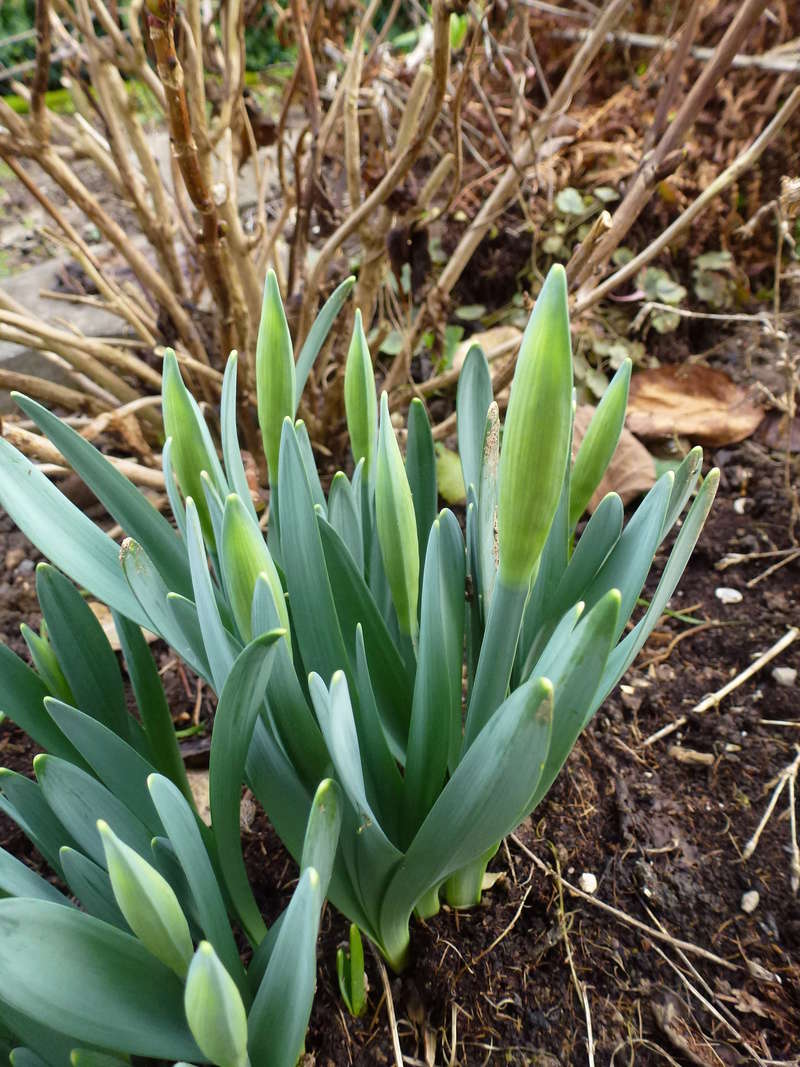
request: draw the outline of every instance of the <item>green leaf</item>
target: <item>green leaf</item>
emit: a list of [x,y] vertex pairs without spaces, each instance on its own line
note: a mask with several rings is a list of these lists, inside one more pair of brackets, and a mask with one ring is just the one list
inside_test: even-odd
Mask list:
[[24,1011],[35,1003],[41,1023],[74,1036],[75,1040],[157,1059],[196,1060],[199,1052],[184,1021],[181,982],[132,937],[88,915],[47,902],[19,899],[0,900],[0,972],[13,978],[4,985],[2,997],[13,1008]]
[[281,553],[288,591],[291,615],[306,671],[316,670],[327,678],[346,663],[347,658],[322,550],[312,498],[294,428],[290,420],[285,420],[280,452],[280,482],[282,486],[280,516]]
[[[321,733],[297,677],[289,650],[284,640],[275,646],[275,656],[266,687],[267,713],[271,729],[306,786],[313,790],[324,775],[329,762]],[[259,636],[282,627],[267,580],[262,574],[257,581],[253,601],[252,627],[254,635]]]
[[549,789],[563,766],[585,724],[588,709],[596,692],[616,637],[620,607],[620,596],[618,590],[611,590],[601,599],[587,616],[581,619],[567,639],[560,643],[551,660],[545,652],[534,670],[537,675],[544,673],[553,680],[555,696],[552,736],[543,772],[534,792],[520,813],[520,822],[538,805]]
[[62,873],[58,850],[64,845],[74,846],[76,842],[69,831],[50,807],[40,786],[29,778],[5,768],[0,768],[0,807],[24,832],[55,872]]
[[341,807],[341,792],[336,782],[331,779],[325,779],[320,784],[316,791],[309,815],[300,863],[301,872],[313,867],[318,874],[320,895],[324,899],[331,878],[337,849],[342,818]]
[[498,504],[498,478],[500,447],[500,425],[498,405],[492,401],[487,413],[479,477],[478,492],[477,527],[481,607],[484,618],[488,617],[498,566],[497,510]]
[[348,549],[360,573],[364,574],[364,541],[361,520],[360,502],[350,482],[341,470],[334,475],[330,488],[328,502],[328,520]]
[[248,1031],[246,1011],[236,984],[223,966],[210,943],[206,941],[200,943],[192,960],[186,982],[184,999],[186,1018],[194,1038],[205,1056],[220,1067],[245,1067],[248,1063],[247,1049]]
[[[372,685],[374,689],[381,722],[399,758],[404,762],[412,693],[412,684],[396,646],[371,594],[341,540],[331,526],[319,516],[318,525],[325,564],[341,633],[346,634],[355,642],[357,626],[361,626]],[[355,657],[355,647],[348,646],[353,650],[339,661],[349,665]]]
[[188,923],[172,888],[163,876],[139,854],[118,838],[106,822],[100,818],[96,824],[103,844],[109,877],[116,901],[131,930],[145,947],[180,978],[185,978],[193,953],[193,946]]
[[425,563],[422,598],[418,664],[415,683],[405,771],[405,820],[408,841],[413,837],[439,794],[443,785],[449,761],[454,761],[461,742],[462,661],[465,618],[465,545],[458,522],[450,511],[444,510],[432,526]]
[[383,896],[380,928],[391,963],[401,961],[408,942],[407,919],[417,900],[452,873],[479,858],[516,825],[516,818],[536,786],[548,751],[552,721],[553,688],[546,679],[534,679],[515,691],[485,726],[464,756],[425,820]]
[[563,266],[552,267],[537,300],[523,338],[511,389],[499,465],[498,518],[499,574],[505,584],[515,587],[527,587],[544,545],[557,508],[569,459],[572,417],[572,365],[566,279]]
[[4,644],[0,644],[0,706],[5,714],[12,720],[40,747],[58,756],[85,766],[78,752],[55,725],[43,706],[44,698],[49,695],[47,688],[37,674],[32,670]]
[[296,405],[292,415],[296,414],[297,406],[304,390],[309,375],[319,353],[324,345],[330,330],[340,310],[355,284],[355,278],[351,276],[342,281],[325,303],[316,318],[301,349],[297,360],[295,376],[295,391]]
[[474,484],[476,491],[479,485],[487,412],[493,398],[491,379],[487,361],[482,349],[477,345],[472,345],[467,353],[459,375],[456,400],[458,443],[465,489]]
[[[41,754],[34,758],[34,769],[43,794],[52,811],[57,812],[69,832],[78,843],[79,849],[101,866],[105,866],[104,852],[96,826],[98,817],[105,818],[124,841],[140,854],[149,854],[151,833],[112,792],[91,776],[57,757]],[[59,843],[72,845],[72,841],[68,839]]]
[[629,522],[606,560],[582,596],[589,610],[611,589],[620,589],[621,603],[618,629],[622,629],[630,616],[651,567],[659,541],[664,518],[669,502],[673,481],[673,474],[664,474],[647,495]]
[[412,495],[402,458],[389,415],[387,394],[381,395],[381,408],[375,490],[377,531],[383,563],[401,631],[415,639],[418,631],[419,567],[419,547]]
[[[203,533],[213,547],[214,539],[210,514],[206,504],[201,475],[205,471],[217,493],[223,496],[228,492],[227,483],[207,426],[198,406],[184,384],[174,351],[168,348],[165,352],[162,376],[162,406],[165,438],[171,439],[170,460],[184,498],[192,497],[199,511]],[[173,590],[181,592],[168,573],[164,578],[169,578]]]
[[135,743],[140,737],[135,728],[135,720],[128,714],[123,683],[116,657],[98,620],[73,584],[49,565],[42,563],[37,566],[36,579],[37,594],[47,627],[49,638],[74,696],[74,703],[121,738]]
[[53,698],[46,698],[45,703],[47,711],[61,730],[72,742],[100,781],[154,834],[162,833],[162,829],[146,787],[147,776],[155,770],[140,754],[111,730],[90,716]]
[[154,768],[174,781],[192,804],[193,800],[170,711],[157,667],[140,627],[126,618],[114,613],[113,618],[144,730],[147,739]]
[[75,700],[53,649],[46,637],[46,625],[43,625],[43,635],[38,634],[24,622],[20,626],[20,632],[26,644],[36,672],[50,692],[69,702]]
[[579,191],[571,187],[566,187],[557,194],[555,201],[556,208],[564,214],[577,215],[583,215],[586,210],[583,198]]
[[207,663],[199,631],[195,634],[189,631],[168,600],[169,589],[139,544],[127,538],[123,543],[120,556],[125,578],[137,600],[137,610],[135,614],[121,612],[162,637],[193,670],[207,680],[211,680],[211,672]]
[[238,353],[234,350],[229,356],[224,375],[220,411],[220,420],[223,457],[227,479],[234,493],[238,495],[254,521],[258,521],[242,459],[237,430],[237,379]]
[[624,425],[632,364],[627,358],[616,373],[600,402],[591,420],[577,453],[571,475],[569,524],[572,530],[588,505],[592,495],[599,484],[615,452]]
[[363,327],[360,309],[356,309],[353,333],[346,360],[344,390],[345,408],[352,455],[356,464],[363,459],[365,472],[368,477],[373,466],[377,442],[377,405],[373,365]]
[[312,867],[303,872],[287,910],[265,974],[254,1000],[248,1019],[250,1057],[254,1064],[268,1064],[272,1067],[294,1067],[302,1052],[305,1034],[310,1016],[316,982],[316,943],[322,899],[319,875]]
[[38,403],[19,393],[12,393],[12,399],[41,429],[125,532],[143,545],[161,574],[170,580],[175,591],[187,594],[190,588],[189,572],[183,546],[180,539],[169,523],[134,484],[110,463],[99,451],[77,432]]
[[243,779],[247,753],[258,713],[264,701],[266,686],[275,654],[274,644],[284,635],[282,630],[274,630],[255,639],[240,654],[233,665],[221,694],[216,711],[210,756],[209,795],[213,829],[220,868],[235,908],[251,941],[256,945],[267,932],[251,889],[242,854],[240,823],[241,784]]
[[221,692],[238,650],[232,636],[224,627],[217,604],[207,562],[198,511],[192,498],[187,498],[186,506],[187,524],[187,543],[196,607],[205,649],[209,659],[214,687],[217,693]]
[[430,530],[436,516],[438,503],[437,486],[437,464],[431,427],[425,408],[421,400],[415,397],[409,405],[408,418],[408,432],[405,465],[414,507],[420,559],[424,559]]
[[349,933],[349,955],[345,956],[344,952],[340,947],[337,951],[337,973],[340,992],[351,1015],[357,1018],[365,1013],[367,1002],[364,978],[364,962],[363,945],[359,929],[355,923],[351,923]]
[[197,819],[186,800],[171,781],[157,773],[148,779],[149,791],[187,881],[203,932],[244,995],[247,989],[247,984],[237,947],[232,934],[221,889],[204,843]]
[[72,504],[23,456],[4,439],[0,439],[0,502],[16,525],[53,564],[100,600],[143,625],[147,626],[149,621],[127,585],[119,562],[119,547],[91,520]]
[[644,616],[611,654],[596,696],[587,714],[588,721],[631,664],[656,624],[674,591],[698,539],[714,499],[719,482],[719,470],[713,469],[706,477],[682,525],[654,595]]
[[258,416],[271,483],[276,483],[279,467],[279,452],[283,420],[287,417],[293,418],[296,410],[296,373],[292,343],[275,273],[270,269],[267,274],[264,291],[261,317],[256,345],[256,369]]
[[7,851],[0,847],[0,896],[24,897],[51,901],[66,906],[71,906],[69,901],[52,885]]
[[127,932],[129,928],[115,899],[107,871],[95,863],[82,853],[64,845],[60,850],[60,860],[64,878],[71,892],[83,906],[85,910],[96,918]]

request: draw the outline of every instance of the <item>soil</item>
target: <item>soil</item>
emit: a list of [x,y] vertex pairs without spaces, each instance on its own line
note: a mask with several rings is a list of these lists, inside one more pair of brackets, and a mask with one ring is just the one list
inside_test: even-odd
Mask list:
[[[671,607],[685,618],[664,618],[620,689],[601,707],[545,802],[502,848],[489,868],[497,879],[474,911],[449,911],[412,928],[412,962],[406,974],[389,979],[399,1038],[406,1063],[567,1065],[588,1062],[585,992],[597,1064],[732,1064],[800,1060],[800,911],[790,885],[790,828],[784,791],[749,861],[741,853],[761,818],[780,772],[793,761],[800,736],[798,686],[779,686],[771,674],[775,665],[800,668],[800,640],[703,716],[690,712],[695,703],[727,682],[800,620],[800,562],[795,560],[750,585],[784,557],[753,558],[720,572],[716,567],[726,555],[771,552],[788,546],[789,506],[783,492],[783,457],[749,441],[708,458],[724,469],[720,495]],[[327,907],[319,947],[319,984],[306,1049],[317,1067],[394,1063],[378,959],[367,951],[369,1010],[357,1021],[346,1014],[336,986],[335,949],[347,939],[347,923]],[[37,556],[4,517],[0,522],[0,626],[5,642],[24,653],[19,622],[38,623],[33,569]],[[288,901],[297,870],[260,811],[246,836],[247,861],[266,919],[273,920]],[[179,726],[192,719],[196,682],[180,671],[165,646],[155,645]],[[5,765],[29,774],[34,748],[8,720],[0,726],[0,752]],[[40,863],[23,835],[0,815],[0,844],[35,866]],[[726,966],[642,931],[634,919],[726,960]],[[649,747],[644,739],[682,714],[689,717],[684,729]],[[586,871],[598,879],[593,898],[569,891]],[[740,604],[723,604],[714,594],[721,585],[742,592]],[[742,910],[743,893],[755,890],[760,898],[751,915]],[[613,917],[599,907],[601,901],[619,910]],[[656,560],[652,585],[666,556]],[[210,710],[203,701],[201,723]]]

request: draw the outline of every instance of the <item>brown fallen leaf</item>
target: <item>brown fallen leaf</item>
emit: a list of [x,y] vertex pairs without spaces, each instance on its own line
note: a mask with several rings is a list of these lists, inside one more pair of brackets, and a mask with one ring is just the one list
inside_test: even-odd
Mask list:
[[690,1010],[682,999],[670,991],[664,989],[658,992],[650,1002],[651,1011],[657,1025],[674,1047],[691,1063],[701,1067],[717,1067],[721,1064],[733,1066],[744,1062],[742,1058],[731,1046],[721,1042],[711,1043],[701,1032],[692,1018]]
[[632,377],[626,423],[631,432],[643,438],[666,438],[678,434],[700,444],[719,446],[741,441],[753,434],[764,417],[764,409],[750,400],[746,392],[721,371],[697,364],[684,364],[640,371]]
[[[105,605],[99,602],[89,600],[88,605],[99,622],[111,646],[114,651],[121,651],[121,646],[110,609]],[[151,643],[157,639],[157,635],[147,630],[143,629],[143,634],[147,643]]]
[[[617,492],[626,504],[651,488],[656,479],[655,465],[652,456],[627,428],[623,428],[622,434],[614,456],[598,488],[593,495],[588,506],[589,513],[593,513],[598,504],[608,492]],[[579,405],[575,413],[573,436],[573,458],[582,441],[595,410],[592,405]]]
[[499,325],[474,334],[460,343],[456,349],[453,357],[452,370],[460,370],[470,348],[477,344],[482,348],[489,362],[502,353],[510,354],[521,339],[522,331],[511,325]]

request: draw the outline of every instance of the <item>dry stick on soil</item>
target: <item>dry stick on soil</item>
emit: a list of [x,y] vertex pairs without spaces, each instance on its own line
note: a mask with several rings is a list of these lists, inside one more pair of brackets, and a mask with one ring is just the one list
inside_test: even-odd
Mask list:
[[[717,955],[697,945],[674,937],[638,920],[622,911],[583,891],[562,878],[562,884],[571,894],[589,903],[623,923],[641,931],[651,938],[680,948],[687,953],[696,955],[726,969],[734,971],[738,970],[737,966]],[[530,850],[516,835],[512,834],[509,839],[526,855],[532,860],[539,870],[553,878],[557,878],[557,873]]]
[[[46,463],[70,470],[70,466],[61,453],[45,437],[32,433],[13,423],[5,421],[3,425],[3,437],[23,453]],[[111,456],[106,456],[110,463],[133,482],[144,487],[164,492],[165,486],[163,472],[159,469],[148,468],[128,459]]]
[[566,921],[563,892],[563,883],[558,855],[555,846],[551,845],[554,860],[556,867],[556,878],[558,897],[558,913],[568,962],[574,987],[578,996],[584,1007],[587,1031],[587,1047],[588,1067],[594,1067],[594,1043],[590,1007],[586,987],[579,979],[576,971]]
[[[652,945],[655,952],[674,970],[688,990],[726,1029],[734,1039],[738,1041],[749,1053],[760,1067],[766,1067],[766,1062],[744,1038],[737,1028],[730,1023],[720,1012],[688,979],[672,960],[656,945]],[[718,1061],[724,1065],[724,1061],[717,1055]],[[713,1047],[709,1043],[709,1048],[713,1051]]]
[[669,119],[669,113],[678,95],[681,75],[685,66],[688,53],[697,29],[701,5],[700,0],[694,0],[690,9],[675,49],[674,55],[670,64],[665,87],[658,100],[656,112],[652,124],[645,134],[643,142],[643,149],[645,153],[654,147],[655,143],[662,135]]
[[404,1061],[399,1039],[399,1036],[391,989],[386,969],[380,957],[370,941],[368,942],[377,964],[384,992],[395,1060],[396,1067],[404,1067]]
[[797,754],[793,762],[779,773],[778,779],[764,814],[752,836],[748,841],[742,853],[742,859],[746,861],[753,855],[762,834],[776,806],[781,793],[788,782],[789,790],[790,849],[790,881],[793,894],[796,894],[800,885],[800,851],[798,847],[795,804],[795,785],[800,765],[800,746],[795,746]]
[[317,80],[307,29],[309,15],[305,0],[291,0],[292,17],[294,22],[299,56],[298,66],[301,71],[306,89],[311,140],[304,180],[298,192],[296,219],[294,237],[291,245],[287,289],[289,295],[295,291],[298,276],[305,266],[309,224],[318,180],[319,157],[320,108]]
[[621,203],[614,213],[610,230],[598,243],[580,272],[570,280],[573,289],[584,285],[596,270],[600,269],[623,240],[650,198],[657,182],[676,166],[682,153],[686,135],[715,89],[719,80],[727,71],[734,56],[765,8],[767,0],[744,0],[715,50],[713,57],[703,69],[656,147],[645,156]]
[[800,558],[800,549],[796,549],[783,559],[770,566],[769,568],[754,578],[749,580],[745,584],[747,588],[752,588],[784,566],[791,563]]
[[[702,714],[718,706],[722,699],[741,685],[787,648],[800,634],[800,628],[791,627],[781,639],[749,666],[716,692],[704,698],[692,708],[692,714]],[[642,742],[642,747],[648,747],[679,729],[688,722],[688,716],[681,716],[676,720],[661,728]]]

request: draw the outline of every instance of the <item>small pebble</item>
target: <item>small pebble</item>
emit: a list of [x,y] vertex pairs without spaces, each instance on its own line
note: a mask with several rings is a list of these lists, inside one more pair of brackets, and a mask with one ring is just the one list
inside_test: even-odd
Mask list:
[[35,565],[32,559],[23,559],[16,569],[14,573],[20,576],[32,574],[35,569]]
[[754,890],[748,890],[743,895],[741,899],[741,908],[745,913],[750,914],[754,912],[759,903],[760,897],[758,891]]
[[738,590],[728,587],[718,587],[715,591],[715,595],[723,604],[733,604],[740,603],[743,599],[742,593]]
[[745,511],[747,500],[747,498],[743,497],[739,497],[734,501],[733,506],[735,512],[740,515],[743,515]]
[[596,876],[590,872],[583,872],[579,879],[579,886],[584,893],[593,894],[597,891],[598,884]]
[[790,687],[795,685],[797,678],[797,669],[780,665],[772,670],[772,677],[779,686]]
[[25,550],[20,547],[13,548],[8,551],[5,558],[5,568],[9,571],[14,571],[17,566],[25,559]]

